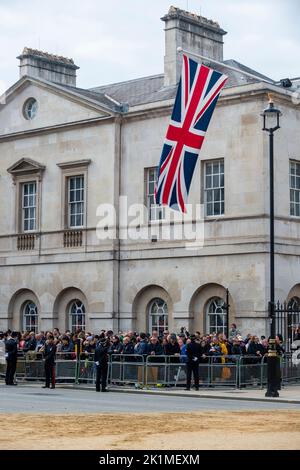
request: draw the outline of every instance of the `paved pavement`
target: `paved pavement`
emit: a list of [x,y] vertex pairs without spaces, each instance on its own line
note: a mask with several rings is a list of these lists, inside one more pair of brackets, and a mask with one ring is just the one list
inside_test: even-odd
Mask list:
[[132,388],[120,387],[117,386],[112,388],[113,391],[121,391],[127,393],[137,393],[168,396],[189,397],[223,399],[246,401],[252,401],[286,403],[291,403],[300,405],[300,384],[298,385],[291,385],[283,387],[279,392],[279,398],[275,398],[265,397],[266,389],[243,389],[211,388],[201,389],[198,391],[192,390],[188,392],[181,388],[165,388],[157,389],[153,388],[148,389],[136,390]]
[[267,402],[240,400],[233,399],[229,397],[225,400],[221,398],[202,398],[191,395],[197,392],[186,392],[191,396],[178,396],[173,392],[167,395],[157,394],[154,398],[153,393],[147,394],[140,392],[134,394],[126,392],[112,391],[105,393],[97,393],[93,390],[62,388],[58,387],[54,390],[48,389],[42,389],[40,385],[19,385],[15,387],[9,387],[0,384],[0,413],[108,413],[157,412],[182,412],[212,410],[273,410],[277,409],[288,410],[299,410],[299,404],[277,402],[273,401]]

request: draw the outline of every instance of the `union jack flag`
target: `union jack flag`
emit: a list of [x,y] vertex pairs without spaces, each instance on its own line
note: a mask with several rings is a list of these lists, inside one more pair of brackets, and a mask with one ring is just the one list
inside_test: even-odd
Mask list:
[[160,205],[165,205],[182,212],[187,212],[185,207],[194,171],[207,129],[221,91],[225,84],[228,77],[183,55],[182,73],[170,122],[165,139],[160,161],[155,192],[155,202]]

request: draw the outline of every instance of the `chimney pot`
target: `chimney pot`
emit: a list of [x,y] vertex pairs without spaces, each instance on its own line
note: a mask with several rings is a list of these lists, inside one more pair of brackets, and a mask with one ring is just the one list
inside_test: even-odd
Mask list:
[[182,10],[176,7],[171,6],[167,14],[162,19],[165,23],[165,71],[165,86],[177,84],[180,78],[182,56],[178,54],[177,49],[181,48],[197,54],[203,55],[212,59],[223,61],[223,36],[228,33],[221,28],[217,22],[187,11]]
[[75,65],[73,59],[68,58],[25,47],[21,55],[17,57],[20,61],[20,78],[24,76],[28,76],[36,78],[41,78],[56,83],[65,85],[76,86],[76,71],[80,68]]

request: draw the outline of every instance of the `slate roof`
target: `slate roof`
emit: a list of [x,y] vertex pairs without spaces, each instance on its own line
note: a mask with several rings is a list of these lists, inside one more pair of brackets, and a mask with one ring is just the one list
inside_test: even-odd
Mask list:
[[127,81],[94,88],[89,90],[98,93],[104,93],[110,96],[120,102],[125,102],[132,106],[166,100],[174,98],[177,86],[164,87],[164,75],[160,74]]
[[[122,112],[122,105],[114,102],[106,96],[104,92],[100,91],[99,92],[95,92],[92,90],[84,89],[67,85],[58,84],[60,85],[58,86],[65,88],[67,92],[68,91],[74,92],[78,94],[91,99],[98,102],[101,106],[102,105],[112,111],[117,112]],[[117,101],[118,101],[115,97],[111,97]]]
[[[65,86],[66,89],[69,89],[77,93],[95,100],[116,112],[121,112],[125,110],[123,105],[127,104],[131,107],[139,105],[144,105],[156,102],[174,99],[176,94],[177,86],[175,85],[167,87],[164,86],[164,75],[160,74],[127,81],[95,87],[90,89],[83,89],[75,87]],[[238,68],[240,72],[233,71],[221,66],[214,66],[215,69],[226,74],[229,78],[226,84],[225,88],[227,88],[259,82],[263,79],[268,80],[275,85],[275,81],[244,65],[234,60],[227,60],[223,63]],[[257,79],[246,76],[242,72],[247,72],[257,76]],[[113,103],[114,99],[117,103]]]
[[[226,84],[225,88],[243,85],[245,84],[258,82],[262,79],[267,80],[274,84],[276,82],[269,77],[268,77],[242,64],[235,60],[231,59],[226,61],[225,59],[224,64],[240,69],[241,73],[236,72],[225,67],[224,68],[220,67],[214,67],[219,71],[224,73],[229,76],[229,78]],[[257,79],[248,76],[243,74],[243,71],[254,75],[258,77]]]

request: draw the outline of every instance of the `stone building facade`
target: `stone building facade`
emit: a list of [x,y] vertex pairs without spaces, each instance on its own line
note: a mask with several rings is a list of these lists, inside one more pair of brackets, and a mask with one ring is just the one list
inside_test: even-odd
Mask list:
[[[84,90],[76,86],[76,66],[72,60],[26,48],[20,57],[20,80],[9,89],[0,104],[0,328],[47,330],[57,326],[62,330],[83,326],[87,331],[98,332],[101,328],[147,330],[158,327],[178,331],[182,326],[203,332],[226,330],[226,323],[235,321],[243,334],[268,332],[269,262],[269,234],[268,141],[262,130],[261,113],[267,104],[269,91],[282,112],[282,127],[276,134],[275,161],[276,259],[276,297],[281,300],[297,300],[300,296],[300,113],[296,79],[288,88],[281,83],[261,81],[266,77],[233,60],[227,60],[223,63],[237,67],[240,73],[221,67],[215,67],[229,75],[208,131],[190,193],[190,203],[204,206],[204,246],[187,250],[185,240],[165,240],[155,236],[145,240],[123,239],[120,234],[123,211],[119,196],[127,196],[127,205],[147,203],[145,227],[164,227],[166,211],[153,206],[153,182],[179,79],[181,55],[176,52],[178,46],[223,62],[223,31],[217,23],[172,7],[164,18],[166,45],[164,74]],[[99,219],[99,205],[109,204],[116,209],[115,225],[102,230],[116,230],[116,238],[99,239],[96,229]],[[230,306],[228,318],[225,304],[227,288]],[[244,74],[248,70],[258,77],[252,79]]]

